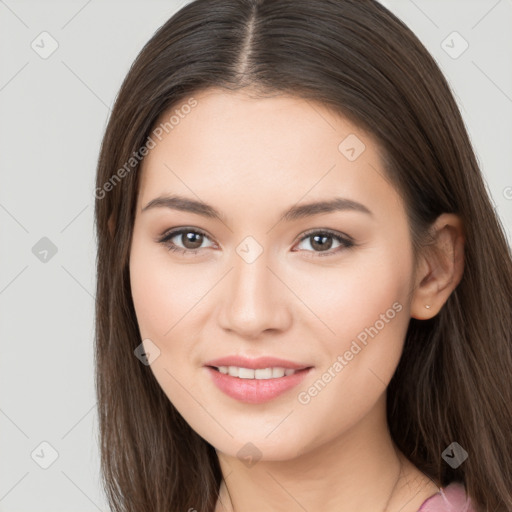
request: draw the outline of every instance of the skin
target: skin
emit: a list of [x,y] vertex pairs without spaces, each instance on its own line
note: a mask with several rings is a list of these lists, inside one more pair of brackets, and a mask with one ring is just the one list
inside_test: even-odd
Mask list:
[[[143,164],[130,257],[130,274],[133,299],[142,340],[150,339],[161,351],[150,367],[161,387],[188,424],[217,450],[224,478],[216,511],[301,511],[306,510],[380,512],[390,498],[387,511],[415,512],[439,487],[396,450],[386,423],[386,388],[398,364],[410,318],[427,319],[437,314],[462,276],[463,234],[459,217],[443,213],[434,225],[436,251],[423,252],[415,266],[406,212],[400,195],[385,176],[375,139],[322,105],[284,94],[259,100],[244,93],[212,89],[193,95],[198,104],[150,151]],[[242,403],[222,393],[213,383],[204,364],[211,359],[234,354],[249,356],[272,355],[314,367],[299,386],[264,404]],[[322,390],[305,405],[297,397],[318,380],[366,327],[372,326],[397,302],[401,308]],[[364,204],[373,214],[349,210],[317,214],[307,218],[277,222],[282,212],[290,206],[340,196]],[[141,209],[156,197],[172,193],[209,203],[223,214],[223,221],[164,207]],[[170,228],[193,228],[207,233],[196,254],[177,254],[158,241]],[[347,248],[331,237],[323,252],[311,237],[300,241],[306,231],[328,229],[351,237],[357,245]],[[367,147],[353,162],[337,148],[349,134],[355,134]],[[247,263],[235,249],[248,236],[253,237],[264,251],[253,263]],[[236,453],[250,441],[262,457],[250,467]],[[197,248],[181,234],[171,238],[178,247]]]

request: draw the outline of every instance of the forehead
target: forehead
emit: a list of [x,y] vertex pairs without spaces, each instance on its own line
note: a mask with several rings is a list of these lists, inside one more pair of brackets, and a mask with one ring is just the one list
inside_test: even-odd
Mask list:
[[159,137],[152,137],[156,144],[143,161],[139,200],[144,204],[158,194],[176,192],[199,198],[207,197],[221,204],[229,197],[231,202],[237,202],[233,195],[238,196],[240,206],[267,206],[298,201],[307,194],[309,199],[323,198],[327,195],[359,195],[363,188],[377,190],[387,186],[377,144],[370,135],[324,105],[294,96],[278,95],[272,97],[256,98],[243,92],[210,89],[192,95],[162,114],[156,124]]

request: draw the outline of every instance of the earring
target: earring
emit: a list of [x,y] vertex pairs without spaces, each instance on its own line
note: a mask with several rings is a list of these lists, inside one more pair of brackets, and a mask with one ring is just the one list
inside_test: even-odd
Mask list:
[[425,304],[425,308],[430,309],[431,307],[431,306],[427,304],[426,306]]

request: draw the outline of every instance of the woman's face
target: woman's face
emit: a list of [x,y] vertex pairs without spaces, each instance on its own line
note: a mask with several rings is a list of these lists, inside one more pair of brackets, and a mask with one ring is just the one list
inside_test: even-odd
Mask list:
[[[270,460],[286,460],[342,438],[363,422],[370,430],[384,428],[385,390],[398,364],[408,323],[413,282],[413,257],[408,222],[400,195],[387,180],[373,138],[319,104],[287,96],[256,100],[240,93],[208,89],[162,116],[162,123],[175,116],[166,129],[159,129],[143,165],[130,258],[132,294],[143,346],[149,354],[150,367],[163,391],[193,429],[223,454],[241,457],[250,456]],[[231,357],[249,359],[218,362],[214,360]],[[263,357],[286,361],[254,361]]]

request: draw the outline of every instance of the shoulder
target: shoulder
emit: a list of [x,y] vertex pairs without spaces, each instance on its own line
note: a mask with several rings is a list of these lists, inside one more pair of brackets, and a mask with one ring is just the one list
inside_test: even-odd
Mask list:
[[453,482],[429,498],[423,503],[418,512],[476,512],[472,504],[470,499],[466,494],[465,489],[463,484],[457,482]]

